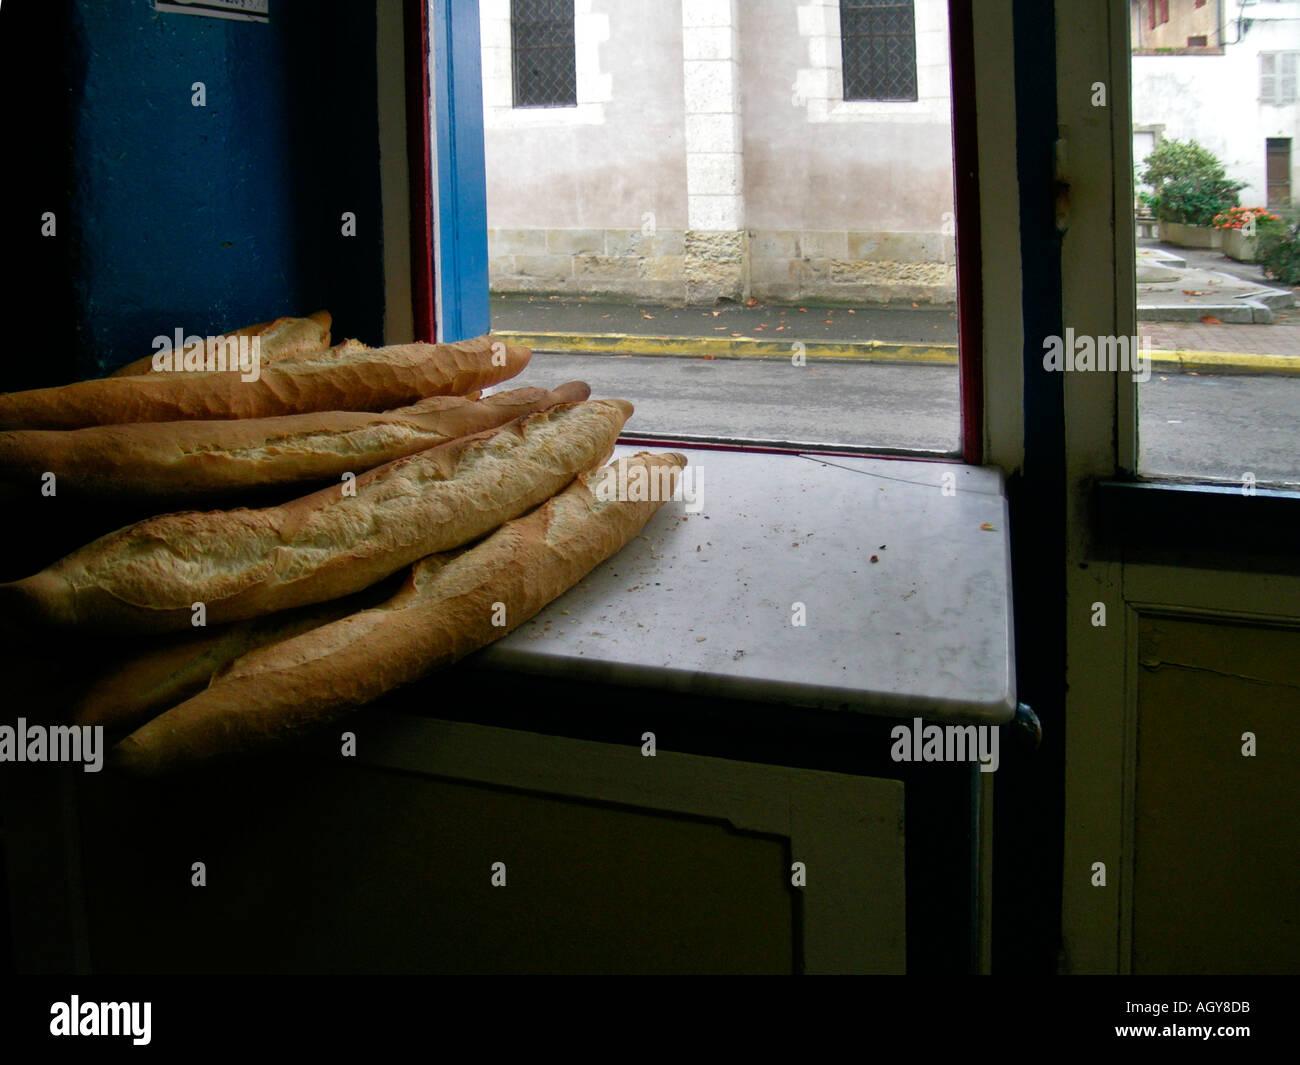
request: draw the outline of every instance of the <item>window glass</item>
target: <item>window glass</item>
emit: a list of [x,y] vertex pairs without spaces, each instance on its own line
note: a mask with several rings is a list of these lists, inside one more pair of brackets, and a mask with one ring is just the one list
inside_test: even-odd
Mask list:
[[840,4],[801,5],[775,0],[566,6],[576,70],[573,108],[517,108],[512,95],[512,42],[520,39],[516,13],[504,0],[486,0],[480,5],[492,327],[531,346],[536,354],[518,384],[551,385],[582,378],[600,395],[624,396],[637,406],[627,432],[714,440],[954,454],[961,437],[951,103],[946,0],[843,5],[860,38],[897,60],[877,73],[876,100],[848,99]]
[[547,107],[576,106],[576,76],[574,46],[574,0],[511,0],[514,107]]
[[[1300,486],[1300,219],[1292,190],[1297,162],[1288,133],[1296,121],[1278,106],[1296,97],[1295,50],[1300,43],[1300,15],[1293,5],[1278,5],[1275,11],[1224,5],[1225,23],[1217,24],[1216,5],[1171,5],[1171,24],[1152,29],[1149,17],[1131,20],[1134,137],[1138,337],[1133,339],[1147,356],[1135,372],[1138,413],[1137,473],[1148,476],[1219,482],[1249,487],[1257,484]],[[1179,40],[1196,41],[1195,50],[1176,47]]]

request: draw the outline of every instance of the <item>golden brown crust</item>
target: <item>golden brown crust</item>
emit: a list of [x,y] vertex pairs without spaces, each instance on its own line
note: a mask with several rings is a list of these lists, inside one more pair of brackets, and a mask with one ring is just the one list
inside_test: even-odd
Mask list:
[[[318,311],[305,318],[286,317],[233,330],[221,335],[228,338],[244,336],[260,337],[260,357],[263,367],[284,356],[327,348],[330,344],[331,315],[325,311]],[[133,361],[117,369],[109,376],[116,377],[154,374],[154,355]]]
[[72,705],[72,720],[81,726],[103,726],[114,731],[136,726],[205,688],[216,673],[252,649],[282,641],[381,602],[393,593],[398,574],[356,594],[325,603],[189,633],[179,633],[143,642],[138,650],[114,663],[80,691]]
[[217,371],[180,371],[85,381],[58,387],[0,394],[0,429],[67,429],[123,423],[272,417],[297,413],[344,410],[379,411],[406,406],[430,396],[459,395],[505,381],[521,372],[531,357],[530,349],[504,344],[487,336],[454,344],[409,344],[370,349],[351,341],[325,350],[291,354],[262,369],[256,380],[244,380],[242,374]]
[[258,489],[315,481],[336,480],[347,472],[357,473],[429,447],[496,427],[518,417],[562,403],[586,399],[591,392],[583,382],[570,382],[552,391],[528,387],[499,393],[477,403],[457,396],[432,397],[411,406],[378,414],[336,411],[258,419],[127,424],[67,430],[19,430],[0,433],[0,482],[29,484],[35,492],[47,473],[53,473],[59,492],[95,498],[132,499],[166,498],[171,508],[225,495],[237,489]]
[[[636,536],[663,501],[604,500],[593,491],[595,469],[531,513],[506,523],[479,544],[420,561],[397,594],[385,603],[244,655],[215,677],[207,689],[140,728],[114,748],[115,764],[131,771],[150,774],[266,746],[336,718],[500,638],[530,618]],[[686,460],[681,454],[651,455],[641,453],[627,462],[664,470],[671,486]]]
[[138,522],[96,540],[29,578],[0,586],[0,607],[22,623],[84,626],[119,632],[185,631],[191,627],[195,604],[201,604],[208,625],[237,620],[348,595],[431,553],[449,550],[483,535],[542,502],[608,455],[633,408],[623,400],[603,400],[556,406],[492,430],[424,450],[278,507],[168,514]]

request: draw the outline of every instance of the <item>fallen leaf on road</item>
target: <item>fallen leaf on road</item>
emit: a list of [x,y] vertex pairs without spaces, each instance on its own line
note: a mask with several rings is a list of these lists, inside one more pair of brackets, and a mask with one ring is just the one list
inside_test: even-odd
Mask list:
[[911,305],[914,308],[918,308],[919,305],[915,302],[912,302]]
[[711,313],[713,317],[717,317],[721,314],[721,310],[713,310]]
[[652,320],[655,316],[643,313],[642,315],[643,319]]
[[1221,320],[1216,317],[1207,315],[1200,318],[1200,322],[1207,324],[1223,324]]
[[856,313],[854,309],[849,309],[848,312],[851,315]]
[[756,306],[758,301],[753,298],[746,301],[746,306],[751,307]]
[[991,523],[985,522],[980,524],[980,529],[983,531],[996,531],[994,526]]
[[1209,294],[1203,291],[1183,290],[1182,291],[1183,294],[1191,296],[1199,296]]
[[799,307],[798,310],[801,313],[805,313],[807,312],[807,308],[805,307]]

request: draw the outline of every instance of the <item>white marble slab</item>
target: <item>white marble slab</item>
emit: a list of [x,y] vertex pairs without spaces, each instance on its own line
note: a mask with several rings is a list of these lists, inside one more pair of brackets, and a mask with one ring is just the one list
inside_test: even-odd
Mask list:
[[[667,502],[637,539],[527,624],[468,660],[466,666],[569,677],[580,680],[896,716],[989,723],[1007,722],[1015,711],[1008,519],[1000,472],[950,463],[675,449],[686,453],[703,489],[701,513],[687,513],[685,502]],[[806,625],[794,625],[795,603],[804,604]],[[952,494],[944,494],[944,477],[951,474]],[[620,447],[615,455],[644,449]]]

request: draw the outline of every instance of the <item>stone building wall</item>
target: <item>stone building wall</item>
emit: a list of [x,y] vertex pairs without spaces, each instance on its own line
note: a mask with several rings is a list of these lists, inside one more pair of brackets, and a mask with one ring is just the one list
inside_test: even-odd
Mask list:
[[952,303],[955,298],[946,0],[916,0],[918,101],[843,101],[837,0],[576,0],[577,108],[512,109],[508,0],[482,0],[491,284],[495,292],[604,295],[678,303],[750,298],[862,303]]

